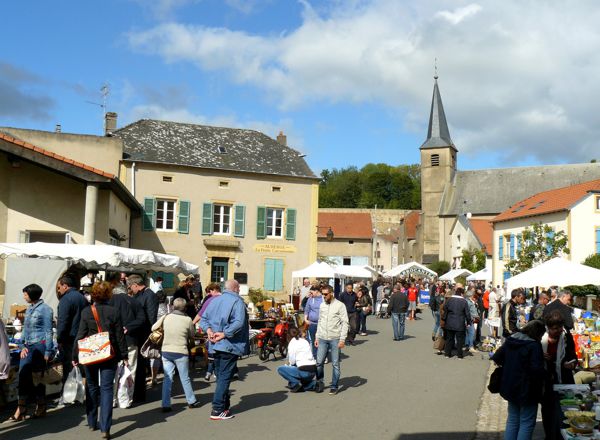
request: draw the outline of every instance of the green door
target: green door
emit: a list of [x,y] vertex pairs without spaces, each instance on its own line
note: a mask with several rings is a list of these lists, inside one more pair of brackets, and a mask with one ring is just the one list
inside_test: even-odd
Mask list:
[[213,256],[211,266],[211,282],[215,282],[220,284],[222,289],[226,280],[228,279],[228,258],[214,257]]

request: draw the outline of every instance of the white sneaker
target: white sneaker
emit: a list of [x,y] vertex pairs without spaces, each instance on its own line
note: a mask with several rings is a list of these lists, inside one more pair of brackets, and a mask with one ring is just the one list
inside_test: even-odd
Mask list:
[[367,336],[367,333],[365,332],[359,334],[362,336]]

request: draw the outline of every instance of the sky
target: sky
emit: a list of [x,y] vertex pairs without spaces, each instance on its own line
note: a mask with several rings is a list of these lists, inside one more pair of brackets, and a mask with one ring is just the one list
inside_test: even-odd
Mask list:
[[260,130],[274,139],[281,129],[288,137],[288,144],[303,153],[314,172],[381,161],[392,165],[416,163],[427,131],[435,64],[451,136],[459,151],[458,166],[463,169],[586,162],[600,157],[600,90],[597,79],[600,68],[600,10],[594,0],[413,1],[395,0],[80,0],[24,0],[3,3],[3,25],[0,29],[0,125],[52,131],[58,123],[66,133],[103,134],[102,85],[109,85],[106,109],[118,113],[118,127],[146,118]]

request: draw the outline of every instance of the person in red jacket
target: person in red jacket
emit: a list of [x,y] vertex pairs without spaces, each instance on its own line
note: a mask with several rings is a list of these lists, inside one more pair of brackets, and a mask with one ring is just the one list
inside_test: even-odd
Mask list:
[[482,298],[484,309],[484,318],[486,319],[488,318],[489,310],[489,298],[490,292],[489,287],[487,290],[486,288]]
[[416,306],[417,302],[418,290],[415,286],[415,283],[411,283],[410,288],[408,289],[409,311],[409,318],[410,320],[414,320],[416,315]]

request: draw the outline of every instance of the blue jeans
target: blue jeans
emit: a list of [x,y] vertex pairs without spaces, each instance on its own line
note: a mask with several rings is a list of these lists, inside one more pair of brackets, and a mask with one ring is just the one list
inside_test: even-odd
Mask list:
[[316,339],[317,324],[315,323],[311,323],[308,328],[308,334],[309,338],[308,339],[311,345],[312,353],[313,353],[313,357],[316,361],[317,355],[317,347],[315,347],[314,343]]
[[438,332],[440,329],[440,311],[432,311],[432,313],[434,320],[433,335],[436,336],[437,336]]
[[465,347],[470,348],[474,347],[475,329],[473,324],[472,324],[466,328],[466,334]]
[[358,321],[359,319],[358,328],[358,333],[365,333],[367,332],[366,323],[367,317],[367,313],[361,310],[358,314]]
[[283,366],[278,367],[277,371],[283,378],[287,380],[290,388],[294,387],[301,384],[307,392],[314,389],[316,384],[315,376],[315,372],[301,371],[298,367],[294,366],[283,365]]
[[405,324],[407,313],[392,313],[391,315],[392,319],[392,323],[393,329],[394,340],[399,340],[404,339],[405,328]]
[[229,391],[230,383],[233,375],[237,368],[238,355],[226,352],[215,351],[214,356],[214,361],[215,373],[217,377],[216,382],[216,387],[213,398],[212,406],[213,410],[221,412],[229,409],[230,404]]
[[323,381],[324,375],[324,362],[327,355],[330,350],[331,361],[333,369],[332,381],[330,388],[333,389],[337,389],[340,376],[340,360],[339,356],[340,352],[338,345],[340,341],[339,339],[332,340],[318,339],[317,364],[317,381]]
[[537,408],[537,404],[521,405],[508,401],[508,415],[506,425],[504,440],[530,440],[536,424]]
[[34,387],[32,373],[35,372],[42,372],[46,367],[46,362],[44,358],[46,345],[42,342],[37,342],[37,343],[25,345],[28,350],[28,355],[19,361],[19,372],[18,393],[19,399],[23,400],[32,395],[41,400],[45,398],[46,389],[44,384],[39,384]]
[[180,381],[185,394],[187,403],[191,405],[196,402],[196,397],[193,390],[192,384],[189,377],[189,357],[186,355],[174,353],[162,352],[162,359],[164,374],[164,378],[162,388],[162,408],[171,407],[171,392],[174,374],[176,367],[179,374]]
[[98,418],[101,432],[109,432],[112,424],[113,404],[113,385],[117,368],[117,363],[114,359],[98,364],[85,366],[86,382],[86,410],[88,426],[95,429],[98,429]]

